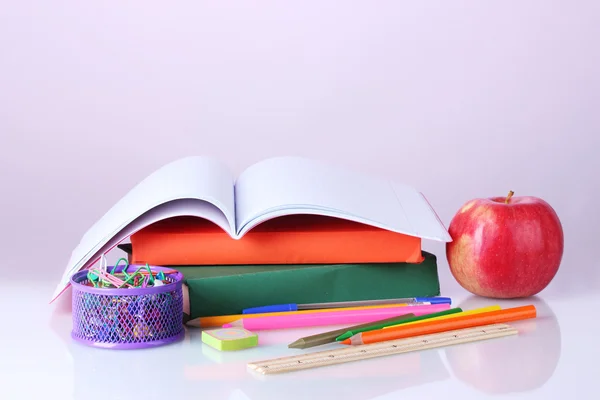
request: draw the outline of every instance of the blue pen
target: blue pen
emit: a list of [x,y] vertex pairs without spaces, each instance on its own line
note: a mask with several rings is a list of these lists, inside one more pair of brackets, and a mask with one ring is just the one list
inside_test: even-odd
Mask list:
[[381,305],[392,304],[433,304],[451,304],[451,298],[445,297],[416,297],[412,298],[389,299],[356,301],[322,303],[300,304],[285,304],[273,305],[249,308],[243,310],[242,314],[251,314],[264,313],[309,310],[319,309],[338,308],[355,307]]

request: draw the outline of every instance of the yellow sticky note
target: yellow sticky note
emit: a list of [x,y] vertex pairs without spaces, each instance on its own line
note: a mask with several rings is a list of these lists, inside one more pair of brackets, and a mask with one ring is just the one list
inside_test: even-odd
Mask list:
[[501,307],[497,305],[493,305],[495,306],[490,306],[457,313],[445,315],[437,317],[427,319],[389,326],[384,327],[383,329],[386,329],[401,325],[402,326],[421,323],[426,322],[447,319],[454,318],[468,315],[484,313],[485,312],[496,311],[501,309]]

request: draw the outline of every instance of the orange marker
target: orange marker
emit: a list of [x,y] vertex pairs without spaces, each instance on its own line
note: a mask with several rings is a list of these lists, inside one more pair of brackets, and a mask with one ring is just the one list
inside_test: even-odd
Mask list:
[[479,314],[492,311],[500,310],[502,308],[498,305],[492,305],[494,306],[489,306],[461,312],[436,317],[428,319],[424,319],[405,323],[400,323],[384,327],[381,329],[390,329],[402,325],[406,326],[407,325],[420,324],[420,323],[433,321],[451,319],[464,316],[469,315]]
[[534,305],[524,306],[458,317],[443,320],[427,321],[412,325],[402,325],[390,328],[364,332],[359,333],[341,342],[342,344],[355,345],[359,345],[398,339],[417,336],[431,334],[492,324],[503,323],[537,317],[536,309]]

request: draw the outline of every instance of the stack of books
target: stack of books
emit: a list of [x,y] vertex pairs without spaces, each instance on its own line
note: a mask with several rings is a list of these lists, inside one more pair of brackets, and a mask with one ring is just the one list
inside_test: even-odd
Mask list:
[[236,179],[224,164],[210,157],[189,157],[168,164],[143,180],[106,213],[83,237],[73,254],[54,297],[62,293],[72,272],[91,266],[104,254],[117,245],[128,253],[130,264],[167,266],[183,272],[189,295],[190,318],[236,314],[247,308],[286,303],[302,304],[436,296],[440,294],[436,256],[421,249],[423,240],[450,241],[450,236],[426,198],[417,190],[390,180],[371,176],[318,161],[297,157],[279,157],[267,159],[249,167]]

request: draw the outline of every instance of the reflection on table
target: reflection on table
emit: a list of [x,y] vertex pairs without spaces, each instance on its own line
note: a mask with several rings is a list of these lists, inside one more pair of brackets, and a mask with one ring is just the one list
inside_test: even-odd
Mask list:
[[[537,319],[511,323],[521,331],[518,336],[502,338],[418,352],[395,355],[273,376],[258,376],[247,369],[246,363],[290,355],[339,348],[335,344],[304,350],[287,349],[287,344],[300,337],[322,331],[318,329],[279,331],[266,331],[259,334],[259,347],[237,352],[221,352],[202,344],[200,329],[186,329],[186,338],[181,342],[157,348],[127,351],[96,349],[74,342],[70,337],[70,315],[67,309],[53,316],[51,323],[54,330],[64,343],[73,363],[74,399],[106,399],[108,391],[120,398],[155,397],[167,388],[174,397],[189,397],[193,392],[204,398],[280,399],[284,393],[290,398],[299,393],[305,398],[343,398],[347,400],[367,399],[450,379],[452,375],[470,387],[487,394],[495,394],[531,391],[541,386],[552,376],[561,355],[561,333],[557,318],[547,304],[540,297],[515,301],[500,301],[473,296],[455,305],[466,310],[497,304],[504,308],[533,303],[538,309]],[[450,370],[445,369],[444,357]]]
[[497,304],[504,308],[514,307],[527,304],[535,305],[538,312],[537,318],[509,323],[520,331],[516,336],[444,348],[448,364],[455,377],[469,386],[487,394],[501,394],[531,391],[540,387],[553,375],[561,355],[561,335],[559,323],[554,313],[545,301],[538,297],[515,300],[496,300],[473,296],[456,305],[466,310]]

